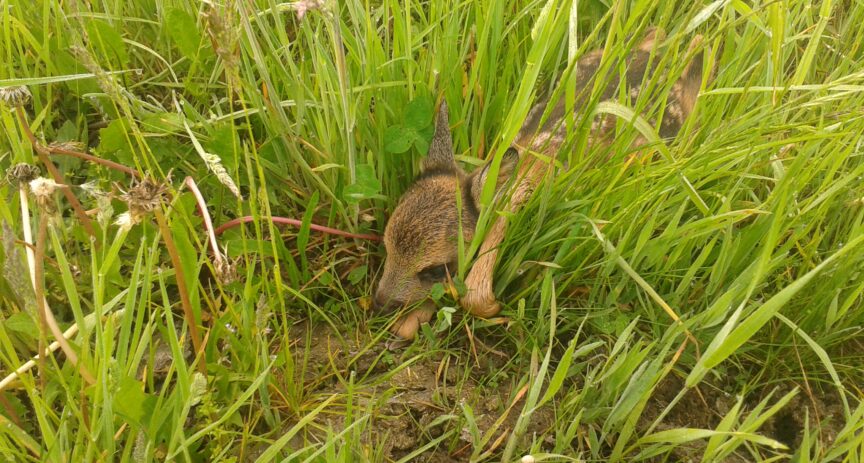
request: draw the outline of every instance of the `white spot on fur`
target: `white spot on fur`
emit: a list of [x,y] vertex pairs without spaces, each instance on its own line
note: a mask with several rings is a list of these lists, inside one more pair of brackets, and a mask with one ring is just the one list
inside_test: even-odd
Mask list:
[[540,151],[547,152],[556,150],[564,141],[564,137],[560,129],[554,133],[547,131],[539,132],[534,138],[531,145],[533,149]]

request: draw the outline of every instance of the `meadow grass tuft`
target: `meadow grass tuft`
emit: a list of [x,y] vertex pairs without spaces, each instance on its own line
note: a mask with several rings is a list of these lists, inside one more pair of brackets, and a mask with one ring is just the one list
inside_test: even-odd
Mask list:
[[[858,2],[755,1],[670,2],[589,0],[224,1],[160,0],[80,2],[13,0],[0,4],[0,168],[9,174],[0,187],[0,397],[0,455],[7,461],[220,461],[377,462],[438,461],[730,461],[861,462],[864,457],[864,118],[864,4]],[[616,140],[608,147],[585,151],[587,127],[572,126],[560,167],[510,220],[494,280],[503,315],[487,321],[465,316],[445,290],[433,294],[442,309],[412,344],[389,350],[393,318],[368,308],[384,249],[378,242],[319,234],[312,223],[356,234],[380,234],[400,195],[410,184],[428,147],[434,104],[447,99],[457,160],[468,167],[499,161],[534,102],[551,95],[573,105],[574,63],[589,50],[602,49],[606,66],[627,53],[653,27],[666,32],[640,99],[594,102],[582,111],[616,116]],[[671,86],[696,53],[702,53],[704,82],[694,113],[676,139],[659,139],[653,126]],[[22,174],[52,178],[68,186],[35,198]],[[129,170],[155,183],[143,210],[128,202],[139,182]],[[247,215],[252,221],[215,235],[211,228]],[[463,248],[462,277],[482,236]],[[281,228],[272,216],[293,218],[300,226]],[[630,148],[638,135],[650,141],[648,148]],[[695,34],[704,36],[697,50],[687,51]],[[197,209],[201,195],[213,224]],[[485,223],[499,213],[487,206]]]

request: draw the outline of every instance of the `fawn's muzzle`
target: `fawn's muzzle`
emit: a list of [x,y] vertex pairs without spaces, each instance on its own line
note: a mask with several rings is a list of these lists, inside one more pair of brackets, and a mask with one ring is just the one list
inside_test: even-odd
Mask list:
[[387,313],[391,313],[395,311],[404,305],[401,301],[393,300],[389,295],[383,294],[379,289],[373,298],[373,309],[378,312]]

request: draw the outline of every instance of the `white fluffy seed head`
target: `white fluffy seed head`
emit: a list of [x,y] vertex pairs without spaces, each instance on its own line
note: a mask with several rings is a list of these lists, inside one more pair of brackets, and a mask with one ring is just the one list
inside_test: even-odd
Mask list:
[[123,232],[128,231],[137,223],[139,219],[137,216],[135,218],[129,211],[122,213],[116,219],[115,223]]
[[62,186],[51,179],[43,177],[38,177],[30,181],[29,185],[32,193],[39,200],[43,200],[51,197],[56,190]]

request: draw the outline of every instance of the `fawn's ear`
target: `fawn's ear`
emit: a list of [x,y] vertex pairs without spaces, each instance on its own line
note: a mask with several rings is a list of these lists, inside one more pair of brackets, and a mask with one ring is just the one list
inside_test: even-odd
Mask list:
[[[496,186],[496,194],[505,182],[509,179],[516,169],[519,158],[518,152],[515,148],[509,147],[502,157],[498,172]],[[471,196],[477,209],[479,210],[480,201],[485,183],[486,183],[492,163],[488,163],[476,171],[471,176]]]
[[451,169],[456,167],[455,159],[453,150],[451,133],[449,125],[448,106],[447,108],[446,100],[442,100],[435,121],[435,132],[429,148],[428,154],[423,163],[424,170],[437,169]]

